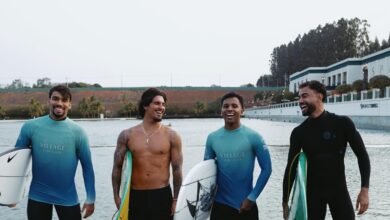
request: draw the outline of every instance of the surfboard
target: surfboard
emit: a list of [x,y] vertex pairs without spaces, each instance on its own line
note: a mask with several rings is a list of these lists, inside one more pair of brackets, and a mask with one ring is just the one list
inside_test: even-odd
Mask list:
[[129,215],[129,207],[130,189],[131,185],[132,165],[132,155],[130,151],[127,151],[124,161],[122,165],[121,184],[119,193],[121,197],[121,200],[120,209],[119,209],[115,219],[118,220],[128,220],[129,218],[128,213]]
[[174,220],[205,220],[209,218],[217,187],[216,185],[217,173],[217,168],[216,161],[213,159],[209,160],[203,161],[193,167],[186,176],[183,182],[179,193],[175,211]]
[[31,148],[15,148],[4,152],[0,154],[0,205],[13,205],[18,203],[26,196],[27,192],[27,188],[31,179]]
[[306,191],[307,167],[307,160],[306,155],[302,152],[301,152],[298,157],[298,163],[297,168],[296,177],[293,184],[292,191],[290,196],[289,207],[289,215],[288,219],[291,220],[306,220],[308,219],[307,208]]

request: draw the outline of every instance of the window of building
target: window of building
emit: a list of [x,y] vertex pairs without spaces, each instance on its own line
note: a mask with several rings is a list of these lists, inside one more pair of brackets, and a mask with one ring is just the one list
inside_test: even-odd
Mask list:
[[328,77],[328,79],[327,86],[331,86],[331,77]]
[[347,84],[347,72],[343,72],[342,83],[343,84]]
[[333,75],[332,78],[332,86],[336,86],[336,75]]
[[341,84],[341,74],[340,72],[337,76],[337,85],[336,83],[337,86]]

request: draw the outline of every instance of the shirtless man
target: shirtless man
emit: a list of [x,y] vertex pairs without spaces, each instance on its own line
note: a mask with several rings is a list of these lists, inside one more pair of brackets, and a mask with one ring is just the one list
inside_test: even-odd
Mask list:
[[[112,174],[112,183],[115,203],[119,210],[121,199],[119,193],[122,165],[127,150],[131,151],[133,159],[129,212],[129,219],[135,220],[140,219],[166,220],[173,219],[177,198],[182,181],[182,151],[181,140],[178,134],[168,127],[164,126],[161,122],[165,110],[166,94],[154,88],[150,88],[143,93],[141,99],[139,106],[139,112],[143,119],[142,123],[121,132],[117,141],[117,145],[114,156],[114,162]],[[173,182],[173,199],[171,188],[169,184],[170,174],[170,165],[172,166]]]

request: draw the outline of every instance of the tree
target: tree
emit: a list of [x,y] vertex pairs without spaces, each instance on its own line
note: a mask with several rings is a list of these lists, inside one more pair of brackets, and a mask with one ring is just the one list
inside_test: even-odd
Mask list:
[[97,88],[102,88],[102,86],[96,83],[91,85],[91,84],[86,83],[82,82],[69,82],[71,83],[67,83],[67,86],[70,88],[87,88],[91,87],[94,88],[92,87]]
[[11,84],[6,87],[6,88],[13,89],[18,89],[26,87],[24,82],[20,79],[17,79],[13,80]]
[[126,117],[130,117],[133,115],[131,114],[136,114],[136,107],[133,103],[129,102],[125,104],[124,104],[120,110],[119,111],[119,115]]
[[37,83],[33,85],[33,88],[50,88],[52,86],[51,79],[47,77],[43,77],[45,78],[41,78],[37,80]]
[[381,48],[378,38],[377,39],[376,37],[374,42],[370,42],[369,45],[369,54],[374,53],[380,50]]
[[276,86],[276,81],[272,75],[263,75],[262,77],[261,75],[256,84],[259,87],[269,87]]
[[200,115],[201,114],[206,110],[206,106],[204,102],[197,101],[195,104],[195,108],[194,111],[196,115]]
[[132,114],[136,115],[137,114],[137,110],[136,105],[131,102],[129,98],[126,94],[122,94],[120,98],[120,101],[122,105],[121,109],[118,111],[119,115],[126,117],[131,117]]
[[283,93],[284,95],[283,96],[283,100],[293,101],[294,99],[294,93],[288,91],[284,91]]
[[104,112],[105,108],[101,101],[97,100],[95,100],[91,103],[90,107],[91,105],[91,111],[92,115],[98,118],[100,114]]
[[206,111],[208,114],[219,115],[221,108],[221,103],[220,105],[221,99],[222,98],[219,98],[214,101],[207,103],[207,107]]
[[246,87],[251,88],[256,87],[251,83],[246,83],[248,84],[244,84],[239,87]]
[[102,113],[103,112],[105,108],[101,101],[100,101],[94,97],[96,96],[92,96],[84,98],[80,101],[78,105],[78,109],[84,118],[85,117],[99,117],[100,113]]
[[[360,57],[366,55],[371,52],[369,44],[373,50],[378,49],[379,41],[370,43],[368,32],[369,25],[366,20],[361,20],[357,18],[349,19],[340,18],[337,22],[328,23],[323,26],[319,25],[317,28],[310,30],[306,33],[297,37],[294,41],[287,44],[283,44],[273,49],[270,62],[270,68],[272,79],[268,81],[273,83],[269,86],[280,86],[284,84],[286,74],[290,75],[296,72],[301,71],[309,67],[321,67],[330,65],[350,57]],[[257,81],[257,86],[264,86],[264,76]]]
[[6,114],[5,110],[1,107],[3,106],[0,106],[0,118],[5,118]]
[[79,102],[78,107],[78,109],[84,118],[87,117],[89,117],[90,113],[89,108],[90,110],[90,107],[89,98],[85,98],[85,97]]
[[29,104],[28,109],[30,117],[34,118],[37,117],[42,116],[44,114],[44,110],[43,106],[40,102],[33,98],[31,98]]

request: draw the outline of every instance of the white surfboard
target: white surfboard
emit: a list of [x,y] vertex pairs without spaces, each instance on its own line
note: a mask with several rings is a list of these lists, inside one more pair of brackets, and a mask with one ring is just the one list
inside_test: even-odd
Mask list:
[[205,220],[209,218],[211,209],[214,199],[217,187],[216,184],[217,174],[217,170],[216,161],[213,159],[209,160],[203,161],[193,167],[186,176],[182,184],[178,197],[174,218],[176,220]]
[[0,153],[0,205],[11,205],[19,203],[25,196],[27,192],[27,187],[31,179],[31,148],[16,148]]

